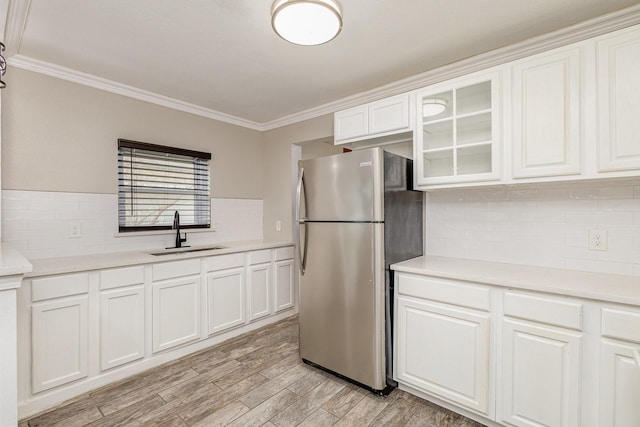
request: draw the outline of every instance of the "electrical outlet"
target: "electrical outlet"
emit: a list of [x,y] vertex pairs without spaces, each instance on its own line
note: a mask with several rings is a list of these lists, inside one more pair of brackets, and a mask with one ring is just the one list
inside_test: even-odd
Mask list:
[[607,240],[607,230],[589,230],[589,249],[592,250],[606,251],[608,249]]
[[275,224],[275,228],[277,232],[280,232],[281,230],[282,225],[281,220],[276,220]]
[[78,238],[82,237],[82,227],[80,222],[71,222],[69,226],[69,238]]

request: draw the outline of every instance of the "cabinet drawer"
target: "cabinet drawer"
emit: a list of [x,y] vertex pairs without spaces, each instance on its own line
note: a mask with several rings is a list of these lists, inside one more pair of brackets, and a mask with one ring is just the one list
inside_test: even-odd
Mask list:
[[603,308],[602,311],[602,325],[601,334],[605,337],[640,343],[640,312],[635,312],[623,310]]
[[52,277],[41,278],[32,280],[32,302],[61,297],[87,293],[89,288],[89,280],[88,273],[75,274]]
[[254,251],[249,253],[249,264],[252,264],[250,265],[256,264],[267,263],[271,261],[271,250],[263,250],[259,251]]
[[214,256],[207,258],[207,271],[213,271],[240,267],[244,267],[244,253],[236,253],[224,255]]
[[445,279],[398,273],[398,292],[404,295],[471,308],[482,310],[489,311],[491,306],[490,297],[490,288],[484,286]]
[[168,262],[160,264],[154,264],[152,268],[152,280],[156,281],[179,277],[197,274],[200,274],[200,259],[191,259],[178,261]]
[[275,261],[277,261],[289,259],[293,259],[294,257],[294,249],[293,245],[288,247],[278,248],[275,251]]
[[506,291],[504,294],[504,314],[513,317],[576,330],[582,330],[582,318],[583,304],[577,302],[565,301],[550,297],[524,294]]
[[101,271],[100,274],[100,289],[105,290],[120,287],[144,284],[144,266],[133,266],[131,267],[119,268]]

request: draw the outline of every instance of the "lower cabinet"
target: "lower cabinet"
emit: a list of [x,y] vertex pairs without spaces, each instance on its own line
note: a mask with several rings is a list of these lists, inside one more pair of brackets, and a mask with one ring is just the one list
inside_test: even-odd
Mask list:
[[175,347],[200,338],[200,276],[193,276],[188,278],[170,280],[162,283],[154,283],[152,288],[153,300],[153,349],[154,353]]
[[74,396],[128,375],[134,374],[225,339],[228,332],[241,333],[294,313],[293,246],[174,260],[161,260],[148,264],[30,278],[25,279],[18,291],[18,411],[21,418],[32,415]]
[[611,308],[603,308],[602,313],[602,327],[600,343],[600,405],[599,409],[601,426],[619,427],[640,425],[640,310],[635,310]]
[[294,256],[293,247],[276,248],[274,256],[275,308],[276,312],[294,307],[295,303],[294,282]]
[[272,270],[271,263],[251,265],[247,268],[248,280],[248,290],[249,320],[252,321],[267,316],[271,314],[270,304],[272,276]]
[[31,285],[31,384],[34,393],[43,391],[87,377],[88,373],[89,319],[88,311],[89,301],[89,277],[87,273],[80,273],[33,279]]
[[144,266],[132,266],[128,267],[104,270],[99,273],[100,279],[100,369],[104,371],[143,358],[145,351],[145,303]]
[[244,293],[245,281],[245,268],[239,268],[219,271],[214,273],[209,273],[207,279],[207,303],[209,316],[208,325],[208,333],[213,334],[232,327],[245,323],[245,297]]
[[486,286],[396,272],[396,342],[395,370],[397,381],[484,416],[491,416],[489,403],[493,400],[490,387],[491,369],[491,340],[490,290]]
[[395,307],[395,360],[394,373],[400,387],[458,411],[485,424],[518,427],[635,427],[640,425],[640,308],[559,295],[465,282],[405,272],[396,272]]
[[101,292],[100,297],[100,366],[103,371],[144,357],[144,318],[145,310],[143,285],[134,287],[115,289]]
[[42,391],[86,377],[88,372],[88,295],[80,295],[32,304],[32,385],[34,393]]
[[581,334],[545,326],[507,319],[503,321],[502,347],[502,371],[501,392],[504,408],[501,421],[506,424],[520,427],[543,426],[580,426],[580,416]]
[[442,398],[483,414],[488,414],[489,396],[489,377],[490,317],[488,313],[477,312],[460,307],[398,297],[397,314],[398,333],[397,342],[397,379],[434,394]]

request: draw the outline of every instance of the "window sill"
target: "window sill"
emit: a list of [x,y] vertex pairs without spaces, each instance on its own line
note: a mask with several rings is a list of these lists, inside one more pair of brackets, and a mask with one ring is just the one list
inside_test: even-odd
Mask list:
[[[157,235],[175,235],[176,230],[152,230],[148,231],[140,231],[122,232],[118,232],[114,233],[114,237],[135,237]],[[213,225],[209,228],[205,228],[183,229],[180,230],[181,234],[187,233],[187,234],[208,232],[212,232],[217,231]]]

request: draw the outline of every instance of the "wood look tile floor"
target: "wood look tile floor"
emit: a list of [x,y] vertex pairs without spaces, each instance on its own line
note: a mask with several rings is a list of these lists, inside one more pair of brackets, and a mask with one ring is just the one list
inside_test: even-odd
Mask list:
[[480,427],[480,424],[397,389],[385,397],[380,397],[325,372],[301,363],[298,352],[298,324],[295,316],[229,340],[205,350],[166,364],[78,397],[42,414],[20,421],[19,427],[62,426],[66,427],[85,426],[319,426]]

